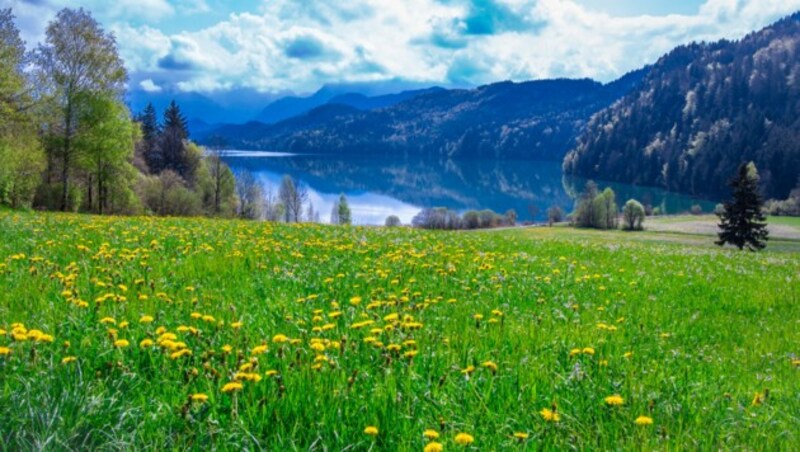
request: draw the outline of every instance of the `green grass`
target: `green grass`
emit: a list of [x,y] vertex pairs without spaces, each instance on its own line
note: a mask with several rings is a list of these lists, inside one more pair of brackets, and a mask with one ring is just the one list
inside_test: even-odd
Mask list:
[[[646,236],[549,228],[469,233],[439,233],[401,229],[283,225],[197,219],[112,218],[6,212],[0,214],[0,345],[11,352],[0,359],[0,449],[147,449],[422,450],[427,442],[422,431],[433,428],[447,451],[459,448],[454,439],[460,431],[474,436],[473,449],[797,449],[800,445],[800,369],[794,361],[800,353],[800,258],[791,253],[743,253],[632,237]],[[244,381],[241,392],[221,391],[248,362],[261,381]],[[561,422],[546,422],[539,411],[555,406]],[[606,406],[604,398],[617,393],[625,400],[623,406]],[[653,418],[652,426],[637,426],[633,420],[642,415]],[[205,403],[188,401],[197,392],[209,396]],[[184,347],[192,353],[173,359],[170,355]],[[375,438],[364,433],[367,425],[379,428]],[[268,344],[268,352],[254,356],[253,349]],[[761,403],[753,404],[754,394],[766,392]],[[151,347],[139,347],[144,338],[158,343]],[[513,439],[514,432],[529,434],[526,440]],[[129,347],[114,347],[121,338],[129,341]],[[142,316],[153,316],[153,323],[139,323]],[[273,341],[281,333],[292,341]]]

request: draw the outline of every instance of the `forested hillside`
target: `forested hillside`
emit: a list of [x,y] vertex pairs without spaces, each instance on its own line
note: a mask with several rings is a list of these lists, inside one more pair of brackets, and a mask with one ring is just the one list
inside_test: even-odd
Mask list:
[[329,104],[303,115],[272,125],[255,122],[243,125],[222,127],[210,133],[224,138],[230,146],[248,149],[277,150],[291,152],[430,155],[470,157],[529,158],[559,160],[574,144],[574,139],[592,114],[607,106],[630,90],[640,81],[644,71],[637,71],[607,85],[588,80],[548,80],[519,83],[501,82],[469,90],[441,90],[418,96],[396,105],[372,111],[358,111],[350,107]]
[[753,161],[759,169],[765,196],[784,199],[798,183],[800,172],[800,12],[737,42],[724,41],[708,44],[694,44],[677,48],[659,60],[639,87],[611,107],[594,116],[574,149],[565,157],[564,168],[567,172],[582,176],[637,184],[662,186],[668,189],[698,195],[713,196],[727,193],[726,183],[742,162]]

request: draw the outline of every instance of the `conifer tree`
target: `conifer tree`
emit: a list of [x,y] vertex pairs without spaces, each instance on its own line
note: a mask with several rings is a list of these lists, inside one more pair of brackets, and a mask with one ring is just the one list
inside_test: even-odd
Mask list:
[[348,203],[347,199],[344,194],[341,194],[338,203],[338,224],[345,225],[349,225],[352,223],[351,212]]
[[179,107],[173,100],[165,111],[164,115],[163,130],[161,134],[160,144],[162,160],[163,165],[162,169],[169,169],[174,171],[186,180],[188,180],[190,169],[185,141],[188,137],[187,121],[181,112]]
[[163,168],[163,161],[158,143],[158,139],[161,132],[161,128],[159,124],[156,111],[152,103],[148,103],[145,108],[139,116],[138,120],[140,124],[144,149],[143,155],[146,163],[151,173],[159,173]]
[[766,245],[765,241],[768,240],[768,233],[766,219],[762,212],[763,200],[759,192],[759,177],[754,162],[740,165],[737,175],[731,181],[729,185],[732,190],[732,199],[726,202],[722,211],[718,214],[720,218],[719,230],[719,239],[716,244],[722,246],[728,243],[737,247],[741,250],[746,247],[752,251],[763,249]]

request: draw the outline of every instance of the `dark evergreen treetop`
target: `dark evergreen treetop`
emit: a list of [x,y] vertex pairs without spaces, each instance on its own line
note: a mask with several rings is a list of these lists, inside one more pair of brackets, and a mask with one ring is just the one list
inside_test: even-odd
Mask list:
[[156,111],[152,103],[148,103],[147,105],[140,115],[138,119],[141,125],[142,133],[142,137],[145,142],[151,143],[157,138],[160,132],[160,125],[159,125]]
[[755,166],[752,162],[748,164],[741,164],[736,175],[729,185],[732,190],[732,199],[724,203],[724,209],[720,214],[719,235],[718,245],[732,244],[740,249],[747,248],[752,251],[763,249],[768,238],[768,231],[765,224],[766,219],[762,212],[763,201],[759,193],[759,177]]
[[177,103],[173,100],[166,109],[164,115],[164,122],[163,126],[165,132],[176,133],[180,136],[181,139],[187,139],[189,136],[187,119],[183,115]]

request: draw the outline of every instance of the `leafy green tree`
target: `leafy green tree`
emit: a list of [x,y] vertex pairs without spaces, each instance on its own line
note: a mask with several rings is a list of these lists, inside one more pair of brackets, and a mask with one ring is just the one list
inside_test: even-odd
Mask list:
[[75,138],[87,124],[81,118],[87,102],[94,96],[107,96],[121,99],[127,77],[126,71],[119,55],[114,37],[104,31],[95,19],[85,10],[64,8],[47,27],[45,42],[36,49],[34,60],[37,68],[41,93],[47,107],[47,123],[45,129],[48,136],[49,172],[58,175],[61,184],[59,208],[65,210],[73,207],[70,202],[71,180],[80,151],[74,144]]
[[548,223],[551,227],[554,223],[558,223],[563,221],[564,215],[564,211],[558,206],[552,206],[547,209]]
[[505,224],[509,226],[513,226],[516,224],[518,216],[515,210],[513,209],[508,209],[504,215],[504,220]]
[[610,188],[606,188],[603,192],[596,196],[592,203],[593,207],[593,212],[594,218],[591,227],[602,229],[613,229],[617,228],[618,222],[618,208],[615,199],[615,192]]
[[74,148],[82,150],[77,156],[76,165],[86,173],[86,186],[87,194],[85,200],[88,210],[102,214],[111,210],[128,208],[132,205],[133,185],[136,172],[131,163],[134,150],[134,144],[140,133],[124,104],[113,97],[83,92],[76,99],[83,107],[76,119],[85,126],[74,138]]
[[642,204],[634,199],[629,199],[623,207],[623,226],[625,230],[641,230],[643,222],[645,218],[645,210]]
[[388,227],[397,227],[401,225],[401,220],[395,215],[391,215],[386,218],[385,222],[385,226]]
[[578,199],[574,214],[574,220],[576,225],[580,227],[594,227],[596,216],[594,210],[595,207],[594,202],[595,198],[599,195],[597,184],[590,180],[586,182],[583,191]]
[[235,186],[237,195],[239,200],[239,217],[245,219],[257,219],[261,218],[263,211],[263,205],[264,195],[262,186],[251,172],[247,171],[242,171],[237,174]]
[[759,176],[755,164],[752,162],[740,165],[737,174],[731,181],[729,185],[732,190],[732,199],[724,203],[724,209],[719,215],[720,221],[717,245],[723,246],[727,243],[735,246],[741,250],[746,247],[752,251],[759,250],[765,248],[768,237],[766,218],[762,212],[763,202],[759,189]]
[[23,71],[25,60],[25,49],[24,44],[14,23],[14,17],[11,9],[0,9],[0,204],[7,204],[13,207],[27,207],[31,205],[36,188],[41,179],[41,174],[45,165],[45,157],[38,139],[35,118],[32,112],[33,100],[30,94],[32,88]]
[[348,203],[346,196],[343,194],[341,194],[338,203],[338,216],[339,220],[338,224],[344,225],[348,225],[352,224],[351,210]]

